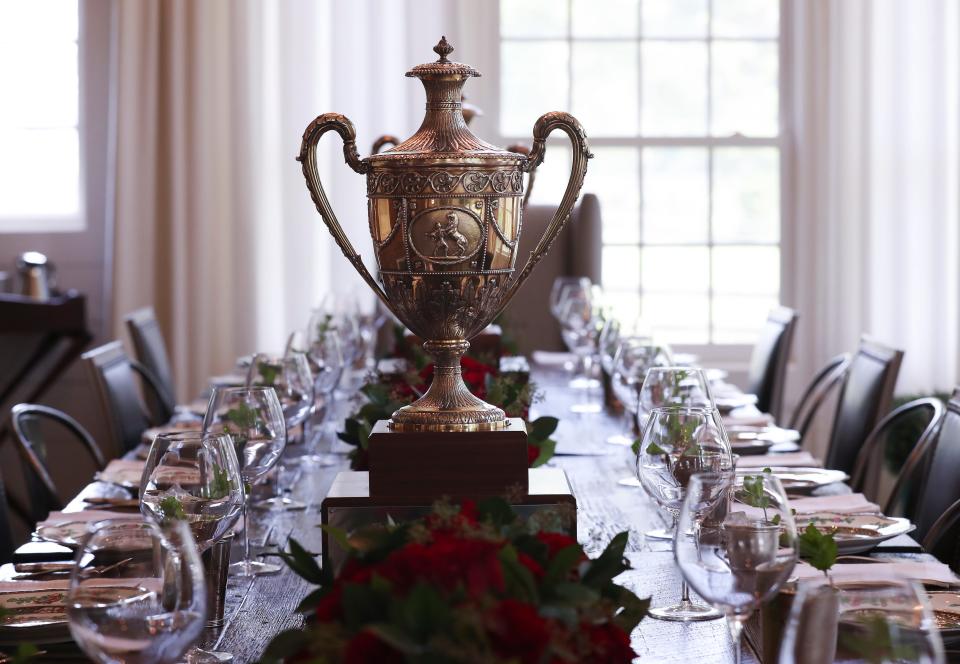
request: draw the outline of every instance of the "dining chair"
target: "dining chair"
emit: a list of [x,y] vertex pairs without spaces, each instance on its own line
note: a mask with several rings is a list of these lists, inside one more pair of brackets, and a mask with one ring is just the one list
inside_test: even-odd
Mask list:
[[883,345],[868,337],[863,336],[846,372],[840,393],[825,461],[825,467],[852,473],[857,456],[869,433],[889,410],[904,351]]
[[108,426],[114,451],[119,456],[136,447],[140,442],[142,432],[151,426],[166,423],[160,420],[152,420],[145,411],[138,393],[137,374],[141,379],[144,390],[148,395],[152,390],[158,399],[159,389],[156,380],[146,368],[129,359],[120,341],[113,341],[81,355],[97,391]]
[[850,355],[845,353],[832,358],[821,368],[808,385],[795,410],[791,419],[788,424],[788,428],[799,431],[803,441],[821,407],[833,390],[841,384],[850,362]]
[[927,461],[945,412],[944,404],[937,398],[921,398],[901,405],[885,416],[870,433],[859,452],[852,475],[851,486],[855,491],[864,493],[869,500],[883,506],[883,513],[888,516],[905,516],[912,519],[916,513],[927,468]]
[[174,414],[177,402],[171,366],[163,334],[152,307],[146,307],[128,314],[124,320],[133,345],[134,354],[137,362],[151,372],[157,383],[157,391],[150,390],[144,395],[147,406],[154,422],[167,422]]
[[799,315],[792,309],[780,306],[774,309],[769,313],[752,352],[746,384],[746,392],[756,395],[757,399],[756,407],[762,412],[771,414],[778,421],[783,420],[783,396],[785,388],[787,370]]
[[948,507],[929,529],[922,541],[923,549],[934,556],[941,562],[947,565],[956,573],[960,573],[960,499]]
[[11,561],[14,552],[16,547],[15,545],[3,479],[0,475],[0,564],[4,564]]
[[923,482],[923,486],[916,515],[911,518],[917,527],[913,535],[918,541],[922,541],[932,529],[933,525],[947,512],[948,508],[960,499],[960,483],[956,480],[960,473],[960,386],[954,390],[947,404],[940,428],[927,459]]
[[31,520],[38,521],[45,519],[50,511],[62,509],[63,503],[58,489],[49,472],[48,459],[49,444],[47,434],[55,430],[66,432],[71,442],[80,447],[93,462],[97,470],[102,470],[106,464],[103,455],[90,434],[73,418],[60,410],[37,404],[18,404],[12,408],[11,418],[24,474],[24,478],[29,499]]

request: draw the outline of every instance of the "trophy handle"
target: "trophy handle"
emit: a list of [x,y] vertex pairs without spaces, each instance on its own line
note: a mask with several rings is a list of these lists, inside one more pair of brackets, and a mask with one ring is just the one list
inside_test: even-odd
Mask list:
[[546,254],[569,218],[570,213],[579,195],[587,169],[587,160],[593,157],[589,150],[586,134],[580,122],[573,116],[565,112],[550,112],[540,117],[535,124],[533,132],[533,147],[522,169],[532,175],[534,171],[544,160],[546,138],[555,129],[562,129],[569,137],[573,146],[573,156],[571,174],[561,202],[553,218],[530,255],[526,263],[503,300],[504,304],[498,315],[529,276],[536,265]]
[[384,146],[390,145],[391,146],[396,146],[401,142],[393,135],[386,134],[379,137],[373,144],[371,150],[371,154],[378,154]]
[[365,174],[369,168],[368,164],[361,160],[356,148],[356,132],[352,122],[345,116],[335,113],[328,113],[319,116],[307,126],[303,136],[300,153],[296,160],[301,162],[306,183],[316,207],[333,238],[344,254],[364,280],[384,303],[390,309],[389,301],[380,284],[373,278],[342,228],[333,211],[320,180],[316,158],[316,147],[323,134],[331,130],[337,131],[343,141],[343,152],[346,163],[359,174]]

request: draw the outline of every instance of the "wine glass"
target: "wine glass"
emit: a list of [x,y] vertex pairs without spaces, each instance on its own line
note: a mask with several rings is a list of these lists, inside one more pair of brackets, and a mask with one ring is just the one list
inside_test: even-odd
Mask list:
[[561,306],[561,333],[567,348],[578,357],[576,374],[569,384],[571,388],[584,392],[584,401],[571,406],[572,412],[585,413],[593,413],[600,412],[601,406],[599,402],[590,400],[590,392],[600,386],[598,381],[592,377],[593,369],[593,358],[597,351],[597,345],[602,324],[598,303],[592,288],[585,291],[576,290],[575,286],[570,286],[565,299]]
[[800,583],[794,599],[779,654],[779,664],[796,664],[864,661],[927,664],[938,664],[946,661],[941,637],[936,625],[926,594],[916,582],[901,578],[874,579],[870,583],[833,585],[822,579],[811,579]]
[[[332,414],[334,403],[333,395],[344,369],[345,361],[339,334],[335,328],[329,327],[322,321],[311,323],[308,333],[306,355],[310,363],[314,378],[314,404],[309,422],[310,428],[308,435],[308,454],[301,457],[302,461],[313,463],[320,466],[331,466],[338,463],[328,455],[321,455],[316,452],[317,443],[326,437],[326,425]],[[319,427],[319,434],[314,430]]]
[[126,519],[94,522],[76,554],[66,599],[66,610],[71,636],[87,656],[100,663],[133,662],[140,664],[165,664],[178,661],[203,632],[207,606],[207,601],[203,570],[196,544],[186,522],[175,521],[166,526]]
[[629,336],[620,338],[611,366],[610,375],[611,390],[623,407],[624,430],[633,435],[621,432],[607,438],[607,443],[625,446],[631,445],[641,432],[637,418],[641,388],[648,371],[652,366],[664,366],[670,363],[668,351],[661,346],[655,344],[647,337],[635,337]]
[[638,417],[642,429],[650,412],[656,408],[667,406],[680,406],[715,409],[716,405],[705,372],[700,368],[681,366],[669,366],[665,367],[654,367],[649,370],[642,386],[638,406]]
[[796,527],[784,489],[777,478],[767,473],[737,477],[731,472],[694,474],[689,481],[674,540],[674,557],[684,579],[697,593],[725,616],[733,638],[736,664],[740,662],[743,625],[756,608],[776,595],[787,581],[796,564],[799,548]]
[[[258,386],[259,387],[228,388],[214,387],[203,422],[203,433],[230,434],[239,461],[241,477],[246,484],[251,486],[264,477],[277,462],[286,444],[286,428],[281,405],[274,387]],[[249,488],[243,504],[244,538],[244,559],[230,566],[231,573],[247,576],[278,572],[281,568],[276,564],[250,560]]]
[[585,277],[559,276],[553,282],[551,289],[549,304],[552,315],[560,322],[561,318],[562,306],[570,290],[575,289],[581,292],[589,291],[592,285],[590,279]]
[[[700,472],[733,472],[733,464],[729,443],[713,415],[713,411],[700,408],[667,407],[655,409],[651,413],[639,445],[636,463],[637,475],[642,487],[660,508],[666,510],[672,517],[671,531],[686,534],[686,530],[677,530],[677,521],[685,496],[686,486],[693,475]],[[654,618],[672,621],[697,621],[719,618],[720,614],[708,607],[690,601],[687,583],[681,584],[681,602],[668,607],[651,609],[648,614]]]
[[[197,431],[163,433],[155,437],[145,462],[140,484],[140,510],[144,515],[162,525],[174,520],[181,520],[187,523],[201,554],[223,538],[238,521],[244,500],[243,486],[236,454],[231,437],[227,435],[205,435]],[[233,657],[229,653],[210,651],[194,647],[186,657],[191,664],[228,662]],[[215,584],[216,580],[207,578],[207,584]]]

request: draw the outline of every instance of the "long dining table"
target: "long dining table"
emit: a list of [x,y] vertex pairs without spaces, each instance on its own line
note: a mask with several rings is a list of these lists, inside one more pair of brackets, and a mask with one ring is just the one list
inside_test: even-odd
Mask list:
[[[578,537],[589,555],[597,555],[615,534],[625,530],[630,532],[627,556],[634,568],[617,580],[643,597],[652,596],[654,605],[672,603],[679,598],[681,577],[673,561],[671,542],[646,539],[643,532],[668,525],[666,517],[639,488],[622,485],[619,480],[634,475],[633,458],[629,448],[605,443],[609,435],[623,431],[623,419],[607,412],[578,414],[569,409],[579,396],[567,384],[570,375],[558,367],[532,364],[531,377],[544,397],[532,407],[531,416],[554,415],[561,420],[554,437],[558,443],[556,456],[548,463],[565,470],[578,504]],[[236,663],[256,662],[273,636],[304,621],[294,609],[312,587],[287,568],[276,574],[251,578],[229,577],[227,588],[224,627],[219,631],[215,648],[233,653]],[[253,511],[250,532],[261,556],[286,546],[289,538],[296,538],[308,551],[321,551],[320,506],[338,471],[348,469],[346,455],[335,455],[339,462],[329,467],[313,467],[299,475],[290,496],[307,504],[306,509],[295,511]],[[646,617],[632,634],[633,647],[643,662],[723,663],[734,661],[733,642],[723,619],[696,623],[665,622]],[[84,499],[96,496],[130,496],[122,487],[95,481],[84,488],[65,508],[69,512],[89,507]],[[742,662],[759,661],[748,639],[744,640]],[[285,453],[291,457],[302,453],[302,446],[290,445]]]

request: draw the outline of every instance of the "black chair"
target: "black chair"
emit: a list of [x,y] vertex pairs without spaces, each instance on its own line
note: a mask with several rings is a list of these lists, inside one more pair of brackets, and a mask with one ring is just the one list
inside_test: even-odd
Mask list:
[[851,486],[884,508],[884,514],[891,516],[906,516],[912,519],[916,513],[926,472],[926,461],[933,447],[945,410],[941,400],[933,398],[923,398],[903,404],[885,416],[869,435],[859,452],[852,476]]
[[133,312],[125,317],[125,323],[132,342],[137,362],[148,370],[156,380],[157,386],[156,394],[151,390],[144,395],[147,406],[154,422],[166,422],[174,415],[176,404],[175,390],[172,371],[163,335],[153,309],[146,307]]
[[56,409],[36,404],[18,404],[12,408],[12,421],[24,473],[24,477],[30,504],[30,518],[35,522],[45,519],[49,511],[62,509],[63,503],[58,490],[49,472],[47,461],[48,447],[45,434],[50,430],[44,425],[48,423],[67,432],[72,440],[79,444],[100,471],[106,464],[102,453],[90,435],[74,418]]
[[881,419],[889,410],[904,351],[885,346],[866,337],[861,337],[861,341],[847,371],[841,391],[825,461],[825,467],[852,473],[857,456],[867,437]]
[[925,551],[933,555],[939,560],[950,567],[956,573],[960,573],[960,499],[951,505],[931,526],[922,541],[922,545]]
[[119,341],[114,341],[82,354],[82,358],[86,365],[91,379],[97,390],[108,425],[115,454],[119,456],[135,448],[140,442],[143,431],[152,426],[165,423],[167,421],[151,420],[145,411],[138,394],[137,374],[139,374],[146,394],[153,392],[156,398],[160,398],[160,389],[150,371],[130,359]]
[[917,527],[913,535],[918,541],[923,541],[932,530],[933,526],[960,497],[960,482],[957,478],[960,473],[960,388],[956,388],[948,402],[939,432],[926,461],[926,471],[918,509],[913,521]]
[[757,407],[761,412],[770,413],[779,422],[784,416],[782,410],[787,368],[792,348],[798,317],[794,310],[784,307],[777,307],[770,312],[752,352],[746,387],[746,391],[757,396]]
[[803,440],[821,406],[833,390],[841,384],[850,362],[850,354],[842,354],[830,359],[827,363],[814,377],[809,384],[799,402],[787,427],[799,431]]
[[11,561],[16,547],[13,536],[3,479],[0,476],[0,564],[4,564]]

